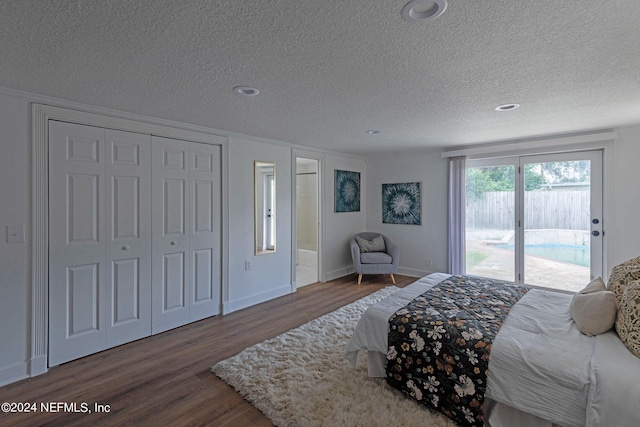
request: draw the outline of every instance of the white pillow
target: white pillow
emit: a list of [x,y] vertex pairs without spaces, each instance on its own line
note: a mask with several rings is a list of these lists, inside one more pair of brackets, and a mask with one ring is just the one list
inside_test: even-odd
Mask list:
[[578,292],[581,294],[585,294],[607,290],[606,285],[601,277],[596,277],[598,278],[593,279],[585,288]]
[[616,319],[617,306],[615,293],[607,291],[603,280],[599,277],[592,281],[582,290],[578,293],[574,295],[570,304],[570,314],[580,331],[587,336],[595,336],[607,332],[614,326]]

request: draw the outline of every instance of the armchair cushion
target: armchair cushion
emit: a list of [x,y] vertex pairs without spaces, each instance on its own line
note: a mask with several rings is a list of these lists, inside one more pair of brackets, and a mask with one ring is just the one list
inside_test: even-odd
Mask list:
[[369,240],[359,236],[355,236],[356,243],[358,244],[361,253],[376,252],[384,252],[386,251],[384,238],[380,235],[378,235]]
[[360,253],[360,260],[361,264],[392,264],[393,260],[391,256],[383,252],[369,252],[365,253]]

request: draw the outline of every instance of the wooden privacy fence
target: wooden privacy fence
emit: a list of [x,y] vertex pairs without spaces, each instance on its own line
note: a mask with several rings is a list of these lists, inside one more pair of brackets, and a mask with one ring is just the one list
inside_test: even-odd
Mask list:
[[[524,226],[528,229],[555,229],[586,230],[590,229],[590,191],[570,191],[529,191],[524,194],[525,201]],[[514,192],[484,192],[479,199],[467,198],[466,209],[466,228],[471,229],[513,229],[515,221],[515,211]]]

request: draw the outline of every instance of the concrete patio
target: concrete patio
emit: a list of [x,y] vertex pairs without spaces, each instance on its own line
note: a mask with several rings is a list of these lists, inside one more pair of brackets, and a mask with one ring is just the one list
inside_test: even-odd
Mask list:
[[[576,292],[585,287],[590,280],[590,268],[529,255],[525,255],[525,280],[526,284]],[[486,257],[469,269],[466,274],[477,275],[512,281],[514,280],[514,251],[496,247],[479,240],[467,240],[467,251],[474,251],[482,254]]]

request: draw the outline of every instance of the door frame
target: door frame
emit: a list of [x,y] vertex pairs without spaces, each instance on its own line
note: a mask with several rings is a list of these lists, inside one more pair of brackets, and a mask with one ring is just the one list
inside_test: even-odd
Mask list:
[[317,250],[318,264],[318,280],[324,284],[323,252],[324,242],[324,228],[325,216],[324,211],[325,201],[325,197],[323,189],[323,184],[325,157],[324,154],[312,151],[292,149],[292,165],[291,169],[292,179],[292,187],[291,191],[292,203],[292,227],[291,234],[292,238],[291,251],[291,263],[292,293],[297,290],[296,270],[297,248],[297,190],[296,159],[299,157],[317,160],[318,164],[317,172],[318,216],[318,246]]
[[[516,243],[520,249],[516,251],[516,272],[522,274],[522,278],[517,281],[525,284],[526,278],[524,252],[521,246],[525,245],[525,206],[524,195],[525,175],[524,170],[526,164],[583,160],[591,160],[590,181],[590,231],[599,231],[600,235],[596,237],[590,236],[590,279],[597,277],[604,277],[604,229],[607,225],[604,216],[604,187],[603,183],[604,169],[604,155],[603,150],[582,150],[572,152],[519,156],[517,165],[522,172],[517,174],[516,201],[517,223],[521,224],[516,231]],[[598,217],[599,223],[595,226],[591,220]],[[599,164],[600,168],[593,168],[595,162]],[[594,187],[597,192],[593,193]]]
[[[612,209],[615,197],[614,178],[615,169],[614,160],[614,143],[617,138],[617,133],[612,131],[599,134],[590,134],[523,141],[516,148],[516,143],[511,144],[493,145],[441,153],[443,158],[452,157],[456,155],[468,155],[467,167],[471,167],[480,162],[484,165],[495,165],[510,164],[519,167],[519,158],[546,155],[562,155],[562,153],[577,153],[585,151],[602,151],[602,255],[602,277],[606,282],[609,270],[608,266],[613,264],[614,250],[613,241],[607,238],[606,230],[613,230],[615,226],[615,219]],[[521,261],[516,259],[515,269],[517,274]],[[516,239],[521,239],[516,229]],[[520,203],[516,199],[516,204]]]
[[28,371],[31,377],[45,373],[48,369],[48,340],[49,314],[48,310],[49,272],[49,145],[48,126],[49,120],[55,120],[131,132],[142,133],[221,146],[222,212],[221,258],[221,306],[228,298],[228,241],[229,205],[228,182],[228,138],[213,133],[205,128],[180,124],[164,120],[100,109],[96,109],[96,113],[36,103],[32,103],[32,143],[31,174],[32,178],[31,255],[31,336]]

